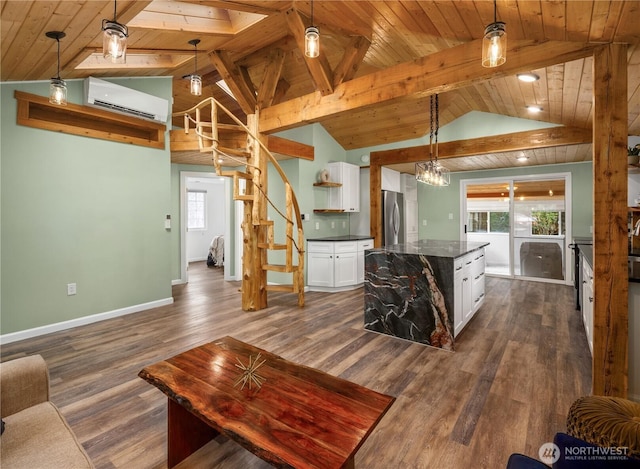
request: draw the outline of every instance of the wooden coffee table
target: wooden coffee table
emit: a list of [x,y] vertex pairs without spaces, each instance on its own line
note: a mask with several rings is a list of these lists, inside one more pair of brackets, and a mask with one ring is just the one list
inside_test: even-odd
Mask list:
[[[144,368],[138,375],[158,388],[168,396],[168,467],[173,467],[220,433],[277,467],[294,468],[353,468],[355,453],[396,399],[314,369],[293,363],[273,354],[230,337],[224,337]],[[239,361],[245,365],[259,354],[266,361],[256,372],[265,379],[262,388],[234,385],[243,372],[236,365]]]

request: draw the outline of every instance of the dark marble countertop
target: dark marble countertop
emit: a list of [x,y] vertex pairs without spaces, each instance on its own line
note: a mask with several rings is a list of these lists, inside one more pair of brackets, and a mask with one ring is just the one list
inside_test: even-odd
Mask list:
[[356,241],[361,240],[372,239],[372,237],[368,235],[337,235],[333,236],[318,238],[308,238],[307,241],[315,241],[313,242],[322,241],[326,242],[347,241]]
[[[593,245],[580,245],[579,248],[582,255],[585,261],[587,261],[590,266],[593,267]],[[640,283],[640,268],[636,267],[629,272],[629,281],[631,282]],[[630,253],[630,257],[640,257],[640,252],[635,253]],[[640,264],[640,262],[636,262],[635,264]]]
[[408,244],[398,244],[375,249],[367,251],[382,252],[392,252],[404,254],[415,254],[434,257],[455,258],[461,257],[468,253],[482,248],[490,244],[486,242],[470,242],[439,240],[420,240],[416,242]]

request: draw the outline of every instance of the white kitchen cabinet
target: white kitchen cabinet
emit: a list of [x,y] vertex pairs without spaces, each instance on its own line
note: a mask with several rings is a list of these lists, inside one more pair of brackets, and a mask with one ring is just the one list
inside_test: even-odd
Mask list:
[[309,241],[307,247],[307,261],[308,265],[307,276],[307,283],[311,291],[320,291],[331,292],[348,290],[360,286],[364,280],[364,250],[374,247],[372,238],[363,240],[343,241]]
[[330,288],[334,286],[334,263],[333,254],[313,252],[308,252],[308,284],[319,287]]
[[472,252],[460,258],[454,260],[454,329],[454,336],[458,334],[467,324],[472,318],[483,303],[485,296],[485,256],[484,249],[480,249]]
[[359,240],[357,243],[357,283],[360,284],[364,283],[365,277],[364,263],[365,261],[365,250],[373,248],[373,239],[368,239],[364,240]]
[[355,285],[357,284],[357,252],[352,252],[335,253],[334,261],[334,287],[340,288]]
[[581,264],[583,265],[582,302],[582,310],[583,322],[588,343],[590,351],[593,355],[593,272],[591,266],[585,261]]
[[335,210],[342,210],[345,212],[359,212],[360,208],[360,170],[359,166],[343,162],[333,162],[328,164],[329,178],[331,182],[340,184],[340,186],[329,188],[329,208]]
[[480,250],[480,251],[473,253],[473,260],[471,266],[471,283],[472,287],[471,291],[471,295],[473,303],[473,312],[475,313],[482,303],[485,295],[485,256],[484,249]]

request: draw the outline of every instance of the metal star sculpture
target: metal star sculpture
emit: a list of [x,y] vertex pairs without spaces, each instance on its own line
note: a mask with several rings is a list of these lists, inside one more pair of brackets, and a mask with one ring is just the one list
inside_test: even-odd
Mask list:
[[266,362],[266,360],[259,362],[261,355],[259,352],[255,359],[250,355],[248,365],[244,365],[237,357],[238,364],[234,365],[244,371],[239,378],[234,382],[234,387],[242,383],[241,390],[248,384],[248,388],[251,389],[254,384],[259,390],[266,379],[258,374],[256,370]]

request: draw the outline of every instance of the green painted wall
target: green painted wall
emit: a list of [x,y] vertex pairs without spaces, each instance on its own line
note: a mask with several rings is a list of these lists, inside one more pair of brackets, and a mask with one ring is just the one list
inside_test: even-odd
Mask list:
[[[572,176],[572,236],[591,236],[590,231],[592,223],[592,166],[590,162],[586,163],[563,164],[543,166],[531,166],[524,168],[517,168],[458,173],[451,174],[451,184],[447,187],[436,187],[418,183],[419,221],[419,239],[435,239],[458,240],[460,236],[460,180],[465,179],[473,179],[517,176],[569,172]],[[449,214],[453,214],[453,218],[449,220]],[[425,227],[423,220],[428,221]]]
[[[169,150],[160,150],[24,127],[16,125],[16,102],[13,95],[15,89],[43,96],[48,95],[48,82],[0,84],[1,114],[0,130],[1,212],[1,333],[6,334],[171,298],[171,232],[164,229],[165,215],[171,213],[170,158]],[[170,79],[125,79],[117,82],[170,100],[172,88]],[[83,81],[68,81],[70,102],[81,104]],[[77,296],[67,296],[67,283],[77,282]]]

